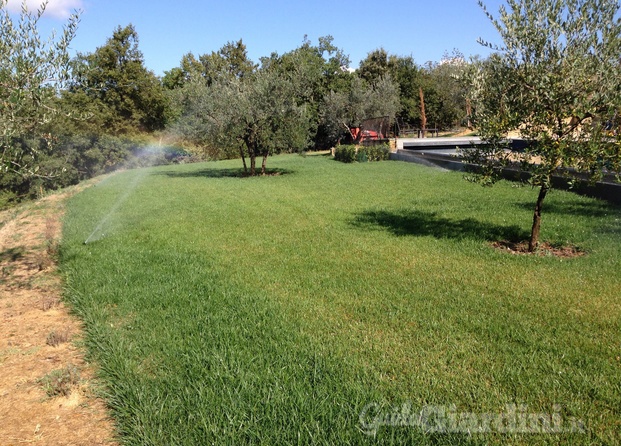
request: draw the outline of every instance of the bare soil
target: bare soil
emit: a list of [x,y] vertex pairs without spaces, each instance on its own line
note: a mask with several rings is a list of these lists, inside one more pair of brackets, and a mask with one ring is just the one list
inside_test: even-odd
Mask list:
[[0,445],[7,446],[34,443],[40,445],[115,445],[114,425],[104,404],[97,396],[93,367],[84,361],[84,351],[80,346],[82,335],[81,323],[68,311],[61,298],[62,290],[61,280],[55,263],[61,232],[61,219],[66,198],[79,189],[74,188],[0,214]]
[[533,252],[528,252],[529,242],[527,241],[517,242],[503,241],[492,242],[493,247],[499,250],[508,252],[517,255],[553,256],[561,258],[572,258],[586,255],[586,252],[575,246],[568,245],[564,246],[554,246],[546,242],[540,242],[536,250]]

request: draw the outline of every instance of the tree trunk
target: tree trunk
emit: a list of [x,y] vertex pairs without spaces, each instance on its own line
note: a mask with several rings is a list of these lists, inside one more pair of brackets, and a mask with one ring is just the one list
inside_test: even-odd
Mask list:
[[264,175],[266,174],[266,164],[268,156],[268,154],[267,152],[263,154],[262,166],[261,170],[261,174]]
[[467,128],[472,129],[472,121],[471,123],[472,109],[471,101],[470,99],[466,99],[466,106],[467,124]]
[[421,115],[421,120],[422,136],[424,139],[425,135],[427,123],[427,120],[425,108],[425,104],[424,95],[422,87],[419,88],[420,105]]
[[250,173],[251,176],[255,176],[256,172],[256,156],[253,150],[250,155],[251,164]]
[[246,165],[246,160],[243,147],[240,146],[240,154],[243,162],[244,172],[246,174],[248,173],[247,164]]
[[537,247],[539,240],[540,229],[541,223],[541,214],[543,202],[546,196],[549,189],[549,186],[545,184],[541,186],[535,208],[533,219],[533,223],[529,245],[528,251],[533,252]]

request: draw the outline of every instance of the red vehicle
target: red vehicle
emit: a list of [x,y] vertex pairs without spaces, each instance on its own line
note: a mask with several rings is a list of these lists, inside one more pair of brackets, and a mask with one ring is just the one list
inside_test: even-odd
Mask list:
[[376,118],[364,120],[360,127],[356,127],[348,128],[349,131],[354,143],[360,143],[364,141],[377,140],[385,139],[388,137],[389,123],[387,116],[380,118]]

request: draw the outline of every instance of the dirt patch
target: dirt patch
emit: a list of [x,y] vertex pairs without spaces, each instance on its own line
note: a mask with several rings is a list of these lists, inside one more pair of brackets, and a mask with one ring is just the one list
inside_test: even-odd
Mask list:
[[80,322],[70,314],[61,299],[61,282],[55,263],[61,230],[61,219],[66,198],[79,189],[73,188],[66,191],[0,214],[0,377],[0,444],[4,446],[32,443],[43,445],[114,445],[114,426],[104,404],[96,395],[93,368],[84,361],[84,351],[78,346],[83,334]]
[[493,247],[499,250],[508,252],[512,254],[519,255],[552,256],[562,258],[573,258],[586,255],[586,252],[575,246],[555,246],[545,242],[540,242],[537,248],[534,252],[528,252],[529,242],[527,241],[518,242],[502,241],[492,242]]

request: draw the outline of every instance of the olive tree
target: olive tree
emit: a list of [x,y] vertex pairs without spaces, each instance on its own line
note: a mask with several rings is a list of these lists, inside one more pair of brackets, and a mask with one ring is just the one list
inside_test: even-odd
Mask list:
[[37,175],[36,154],[16,141],[21,138],[40,136],[42,126],[48,122],[56,110],[52,103],[57,94],[58,90],[69,77],[69,45],[75,35],[79,19],[77,13],[72,15],[68,20],[59,37],[54,33],[46,40],[41,39],[38,29],[38,23],[43,15],[48,2],[44,2],[37,12],[28,11],[24,0],[18,20],[12,18],[7,7],[7,0],[0,0],[0,167],[4,174],[9,173],[24,176]]
[[[231,127],[225,130],[229,138],[234,138],[239,146],[245,171],[252,175],[256,174],[256,159],[262,158],[261,174],[265,174],[268,156],[283,152],[296,152],[308,148],[310,144],[309,137],[310,117],[305,104],[298,105],[292,81],[276,71],[260,69],[248,79],[238,80],[232,85],[233,93],[226,98],[235,100],[227,105],[232,108],[232,120]],[[250,161],[250,170],[246,164],[246,155]]]
[[323,125],[321,118],[326,109],[325,95],[331,91],[343,91],[349,87],[351,75],[347,68],[350,64],[349,59],[342,50],[336,47],[331,36],[319,37],[317,44],[312,44],[305,35],[302,45],[295,49],[280,55],[273,53],[268,57],[261,58],[262,67],[277,71],[283,76],[291,80],[294,94],[298,105],[303,105],[311,121],[310,136],[315,149],[330,147],[332,142],[332,131]]
[[[174,127],[179,134],[219,152],[220,155],[228,156],[235,151],[242,158],[244,170],[249,176],[258,174],[257,160],[261,160],[260,174],[265,174],[268,157],[276,153],[300,151],[309,147],[309,137],[310,119],[305,104],[299,105],[296,100],[293,82],[278,71],[262,68],[241,78],[224,76],[216,78],[210,86],[200,79],[194,79],[176,92],[175,101],[181,104],[182,112]],[[250,166],[246,163],[247,158],[250,162]]]
[[[529,250],[534,251],[538,245],[543,202],[552,186],[553,175],[564,174],[571,178],[577,173],[585,173],[594,181],[611,172],[619,172],[621,164],[620,139],[612,127],[621,106],[621,29],[620,6],[617,0],[507,0],[506,6],[501,6],[497,17],[488,11],[483,3],[478,2],[500,35],[503,43],[498,46],[485,42],[481,43],[497,51],[488,59],[473,65],[470,74],[471,98],[474,109],[474,123],[486,145],[470,150],[466,159],[480,166],[474,178],[489,184],[495,180],[502,168],[510,164],[530,173],[530,183],[539,189],[534,211]],[[506,143],[509,132],[516,132],[527,141],[528,148],[522,153],[510,152]]]

